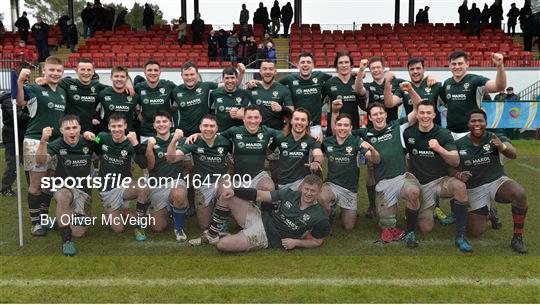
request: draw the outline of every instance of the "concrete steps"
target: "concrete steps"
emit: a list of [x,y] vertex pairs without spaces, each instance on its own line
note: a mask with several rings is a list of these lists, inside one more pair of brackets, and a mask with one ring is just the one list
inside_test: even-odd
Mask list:
[[274,46],[276,50],[276,57],[277,59],[276,68],[281,69],[285,69],[289,68],[290,55],[289,40],[288,38],[273,38],[274,44]]

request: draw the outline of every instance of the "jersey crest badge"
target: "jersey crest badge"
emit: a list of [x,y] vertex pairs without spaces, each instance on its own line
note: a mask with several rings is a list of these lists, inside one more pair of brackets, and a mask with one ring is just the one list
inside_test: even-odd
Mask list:
[[95,93],[96,90],[95,87],[91,86],[93,87],[90,88],[92,93]]
[[219,154],[223,154],[224,150],[224,148],[223,147],[219,147],[218,146],[217,151]]
[[126,98],[128,102],[132,102],[133,98],[131,96],[127,96],[127,98]]
[[306,149],[307,145],[307,143],[305,142],[301,142],[301,147],[304,151]]
[[347,146],[346,149],[345,149],[348,154],[351,154],[352,152],[352,146]]
[[60,149],[59,152],[60,155],[67,155],[67,149]]
[[465,90],[468,90],[470,85],[469,83],[464,83],[463,86]]
[[239,103],[243,100],[242,99],[241,97],[236,97],[236,102]]
[[88,154],[89,150],[89,148],[87,147],[83,147],[83,149],[82,150],[85,155]]
[[318,83],[318,79],[316,78],[314,78],[312,79],[313,83]]
[[431,92],[431,88],[429,87],[427,87],[423,90],[425,90],[425,92],[429,94]]
[[121,155],[122,157],[126,157],[128,153],[126,150],[121,150]]
[[309,214],[303,214],[302,218],[304,222],[305,222],[309,221],[310,217]]
[[54,103],[50,102],[47,104],[48,108],[52,109],[53,107],[54,109]]
[[277,97],[279,94],[279,92],[277,91],[273,91],[272,93],[274,97]]
[[202,93],[202,88],[197,88],[196,91],[199,95],[200,94]]
[[491,144],[486,144],[484,145],[483,146],[483,150],[486,152],[490,152],[491,148]]
[[257,136],[257,137],[259,140],[263,140],[264,136],[262,133],[258,133]]

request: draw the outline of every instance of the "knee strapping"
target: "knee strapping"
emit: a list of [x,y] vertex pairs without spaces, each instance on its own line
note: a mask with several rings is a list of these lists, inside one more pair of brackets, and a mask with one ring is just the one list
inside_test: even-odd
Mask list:
[[388,228],[392,228],[396,226],[397,222],[396,217],[394,216],[380,216],[378,222],[379,226],[381,229]]

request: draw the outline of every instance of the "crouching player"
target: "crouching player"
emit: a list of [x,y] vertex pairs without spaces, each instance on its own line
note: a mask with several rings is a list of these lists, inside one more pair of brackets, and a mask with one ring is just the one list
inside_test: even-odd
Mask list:
[[151,219],[145,217],[149,204],[149,189],[145,186],[139,186],[137,181],[132,180],[132,161],[134,160],[142,168],[146,167],[145,161],[138,142],[135,132],[129,132],[126,137],[126,131],[127,125],[126,120],[122,114],[115,113],[110,116],[108,126],[110,132],[100,132],[97,137],[92,133],[88,131],[83,134],[85,139],[96,142],[95,151],[99,156],[100,162],[99,175],[101,182],[100,196],[105,209],[105,216],[113,231],[116,232],[122,232],[125,228],[125,224],[132,223],[131,219],[122,214],[122,210],[129,207],[129,200],[137,198],[137,219],[135,227],[135,238],[138,242],[146,240],[144,229]]
[[484,232],[492,199],[500,203],[511,203],[514,225],[514,235],[509,246],[515,251],[522,254],[529,252],[522,239],[525,218],[527,211],[527,196],[523,187],[515,181],[505,175],[500,155],[513,159],[517,158],[516,150],[505,137],[498,138],[494,133],[486,131],[487,117],[483,111],[479,109],[471,112],[469,116],[468,126],[470,133],[456,141],[460,157],[460,171],[456,173],[456,177],[466,183],[470,204],[468,216],[468,233],[472,236],[479,236]]
[[[290,189],[284,189],[272,191],[263,191],[252,188],[246,188],[224,189],[216,206],[216,210],[209,229],[202,234],[201,239],[202,244],[216,244],[218,249],[225,252],[237,252],[276,247],[282,247],[287,250],[297,248],[314,248],[322,245],[325,237],[329,235],[331,230],[328,218],[317,200],[322,188],[322,179],[315,175],[307,175],[299,187],[299,191],[294,191]],[[231,215],[243,229],[239,233],[219,238],[221,228]],[[262,212],[250,201],[258,201],[265,205],[272,205],[273,207],[267,211]]]
[[[183,230],[186,210],[188,204],[187,199],[187,190],[185,181],[181,177],[181,166],[179,162],[171,163],[167,162],[167,149],[175,137],[171,135],[170,131],[172,124],[172,118],[170,114],[163,111],[159,110],[155,113],[153,126],[156,132],[156,136],[148,138],[146,145],[146,150],[147,168],[149,172],[150,200],[151,204],[147,210],[156,222],[151,226],[155,231],[162,232],[166,229],[169,216],[168,209],[172,211],[175,239],[179,242],[187,241],[187,237]],[[177,128],[177,132],[181,137],[184,133]]]
[[[55,175],[55,179],[59,178],[67,182],[67,177],[74,178],[76,182],[78,178],[85,178],[90,175],[91,167],[91,161],[94,143],[86,140],[80,136],[81,127],[78,116],[72,115],[64,115],[60,121],[60,131],[63,136],[48,143],[53,133],[53,127],[44,127],[41,138],[36,154],[36,162],[40,166],[50,163],[55,156],[57,160]],[[76,255],[76,248],[71,236],[80,237],[86,236],[87,227],[83,225],[85,222],[82,218],[90,216],[91,210],[91,190],[87,184],[83,187],[68,187],[64,185],[54,193],[54,197],[57,203],[56,212],[55,214],[59,232],[63,242],[62,251],[64,255],[71,256]]]

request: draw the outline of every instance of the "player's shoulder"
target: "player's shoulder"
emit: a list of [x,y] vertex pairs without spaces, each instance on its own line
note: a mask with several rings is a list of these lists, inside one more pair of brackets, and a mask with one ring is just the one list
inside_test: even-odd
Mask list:
[[[414,124],[409,126],[404,130],[403,135],[404,138],[408,137],[412,137],[418,134],[419,133],[418,126],[418,122],[417,122]],[[436,124],[435,126],[437,126]]]

